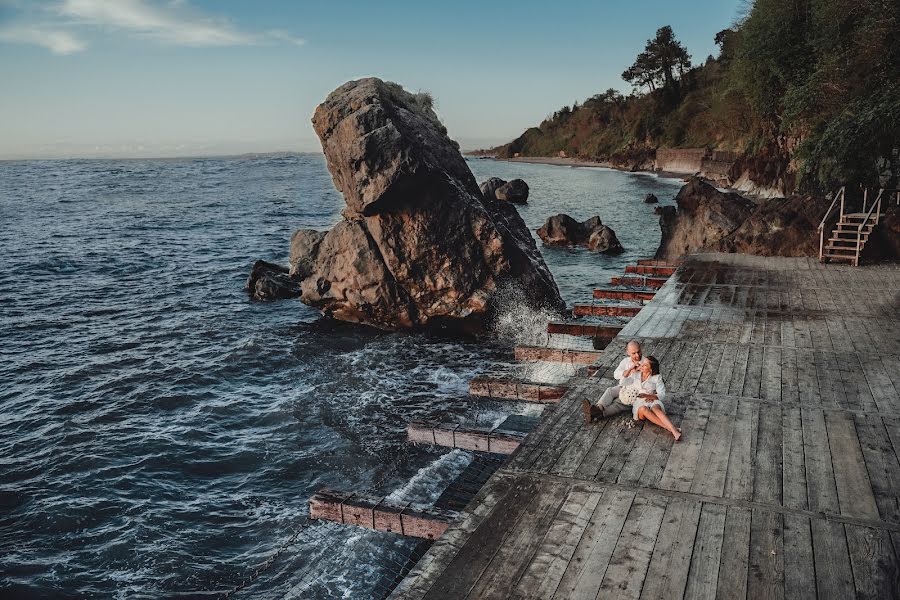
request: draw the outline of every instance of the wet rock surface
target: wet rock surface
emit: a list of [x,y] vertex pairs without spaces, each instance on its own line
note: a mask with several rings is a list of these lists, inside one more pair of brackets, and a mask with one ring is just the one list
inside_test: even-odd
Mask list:
[[289,269],[280,265],[261,260],[257,260],[254,264],[246,284],[245,288],[253,299],[263,301],[269,301],[299,297],[301,293],[298,280],[290,276]]
[[479,187],[480,190],[484,199],[490,201],[497,201],[496,190],[508,183],[504,180],[497,177],[490,177],[490,178],[481,183]]
[[536,232],[546,246],[583,246],[593,251],[602,253],[617,254],[625,251],[612,228],[603,224],[599,216],[592,217],[583,222],[579,222],[567,214],[559,214],[547,219],[546,223]]
[[559,311],[566,309],[552,277],[516,208],[506,202],[485,199],[458,148],[432,110],[430,96],[406,92],[398,85],[371,78],[346,83],[330,94],[313,115],[313,127],[320,138],[331,176],[347,202],[342,221],[321,237],[302,229],[292,240],[291,262],[293,271],[303,278],[301,300],[336,318],[386,329],[417,328],[436,325],[478,329],[497,312],[498,290],[514,287],[518,301]]
[[657,196],[651,193],[648,193],[645,197],[643,201],[645,203],[649,204],[653,204],[658,203],[658,199]]
[[519,204],[526,204],[529,194],[529,187],[525,181],[521,179],[514,179],[504,184],[495,190],[495,195],[497,200],[506,201]]

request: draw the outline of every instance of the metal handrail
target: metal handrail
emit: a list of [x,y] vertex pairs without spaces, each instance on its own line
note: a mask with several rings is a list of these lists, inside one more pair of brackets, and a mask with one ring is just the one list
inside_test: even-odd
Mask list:
[[819,260],[822,261],[824,254],[824,227],[839,198],[841,199],[841,213],[843,213],[843,200],[845,192],[845,186],[842,186],[839,191],[835,196],[830,206],[818,227],[820,234],[820,239]]
[[871,207],[860,224],[857,229],[857,241],[854,260],[854,266],[858,266],[860,253],[862,229],[869,224],[868,223],[871,218],[873,211],[876,211],[875,224],[877,225],[879,221],[880,213],[881,199],[885,189],[881,188]]

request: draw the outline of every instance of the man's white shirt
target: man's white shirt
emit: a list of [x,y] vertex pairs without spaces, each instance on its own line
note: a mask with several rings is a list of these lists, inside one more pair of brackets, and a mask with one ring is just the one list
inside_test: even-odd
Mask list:
[[640,363],[638,362],[634,362],[630,356],[626,356],[619,364],[617,368],[614,371],[614,378],[621,384],[624,377],[624,373],[627,369],[632,368],[637,368]]

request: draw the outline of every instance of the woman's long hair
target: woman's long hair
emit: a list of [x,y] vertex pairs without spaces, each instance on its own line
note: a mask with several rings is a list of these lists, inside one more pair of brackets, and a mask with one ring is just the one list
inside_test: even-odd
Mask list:
[[658,375],[660,372],[660,367],[658,359],[652,356],[646,356],[646,359],[649,363],[651,367],[651,375]]

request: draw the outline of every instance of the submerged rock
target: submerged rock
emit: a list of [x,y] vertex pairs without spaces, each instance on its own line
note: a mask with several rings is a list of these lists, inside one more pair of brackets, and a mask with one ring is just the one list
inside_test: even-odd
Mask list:
[[526,203],[529,195],[529,187],[525,181],[521,179],[515,179],[506,183],[495,190],[495,195],[498,200],[521,204]]
[[298,297],[301,295],[299,281],[290,276],[288,268],[262,260],[258,260],[254,264],[246,284],[245,288],[254,300],[267,301]]
[[546,223],[536,232],[546,246],[584,246],[593,251],[611,254],[618,254],[625,251],[611,228],[603,224],[599,216],[595,216],[581,223],[566,214],[559,214],[547,219]]
[[341,85],[317,108],[312,120],[336,187],[343,193],[347,205],[342,220],[320,238],[307,230],[295,233],[291,255],[292,270],[303,277],[301,300],[338,319],[389,329],[447,325],[481,327],[498,310],[497,289],[514,286],[520,301],[562,312],[565,308],[556,285],[524,223],[512,205],[484,198],[456,143],[450,140],[432,109],[430,96],[406,92],[398,85],[371,77]]

